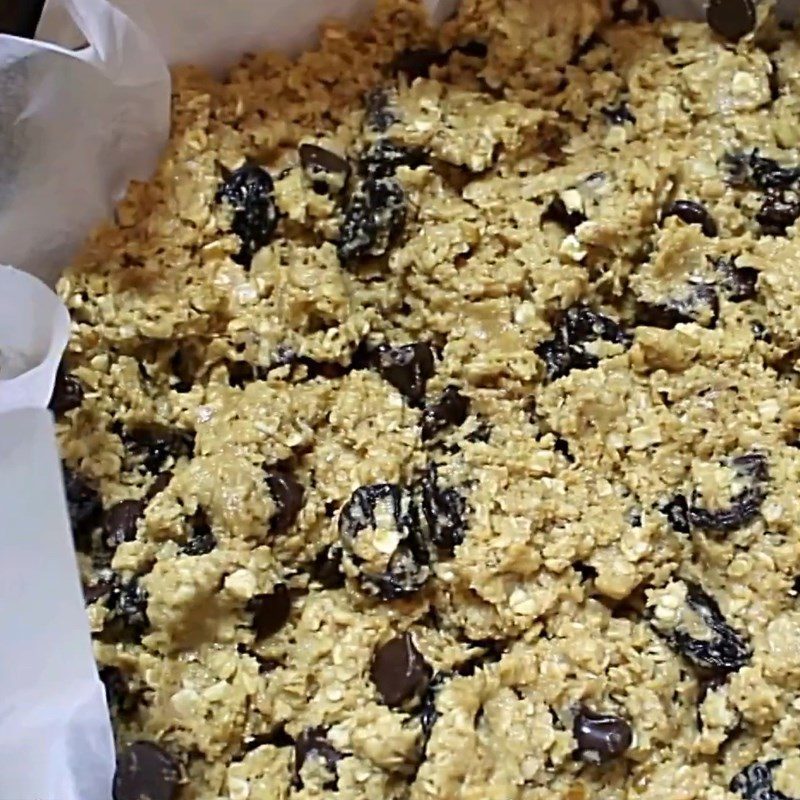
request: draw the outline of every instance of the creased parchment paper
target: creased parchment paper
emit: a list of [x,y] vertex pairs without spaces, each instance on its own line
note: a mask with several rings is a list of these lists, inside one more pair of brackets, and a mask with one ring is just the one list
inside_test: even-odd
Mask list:
[[[369,10],[370,0],[103,0],[49,0],[35,43],[0,35],[0,259],[52,283],[92,226],[109,213],[130,179],[147,179],[165,142],[169,123],[169,63],[198,62],[218,71],[246,51],[273,48],[293,53],[312,42],[319,22],[325,17],[356,18]],[[3,547],[0,575],[0,800],[110,800],[114,765],[113,744],[103,690],[94,665],[63,496],[60,468],[51,418],[46,409],[58,360],[67,339],[69,324],[64,306],[39,282],[8,268],[0,268],[0,535]],[[662,11],[695,18],[703,16],[703,0],[661,0]],[[458,0],[426,0],[435,20],[450,15]],[[798,7],[797,0],[780,0],[783,15]]]

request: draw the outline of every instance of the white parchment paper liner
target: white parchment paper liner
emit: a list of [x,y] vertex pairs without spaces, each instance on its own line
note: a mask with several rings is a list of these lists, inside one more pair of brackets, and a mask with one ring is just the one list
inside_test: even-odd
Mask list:
[[[244,52],[268,48],[294,52],[313,41],[318,23],[327,16],[358,18],[369,10],[369,0],[107,0],[49,0],[36,43],[0,36],[0,258],[52,283],[93,226],[108,214],[131,179],[147,179],[169,134],[169,63],[194,62],[218,71]],[[0,385],[0,664],[0,800],[110,800],[113,769],[113,746],[103,691],[95,669],[63,498],[60,468],[51,419],[44,409],[69,327],[65,309],[44,287],[7,268],[0,270],[0,350],[17,359],[17,369],[34,368]],[[694,18],[703,17],[703,0],[659,0],[664,12]],[[451,14],[458,0],[425,0],[436,21]],[[799,0],[778,0],[784,16],[797,9]]]

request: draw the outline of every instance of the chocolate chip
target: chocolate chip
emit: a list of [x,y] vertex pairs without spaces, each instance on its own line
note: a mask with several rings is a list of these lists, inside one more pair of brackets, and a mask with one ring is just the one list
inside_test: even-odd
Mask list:
[[630,110],[626,102],[622,100],[615,106],[605,106],[601,107],[600,111],[610,124],[615,125],[622,125],[627,122],[632,124],[636,124],[636,117]]
[[62,362],[59,366],[57,371],[53,390],[48,407],[56,416],[61,416],[65,413],[80,406],[83,400],[84,394],[83,386],[78,378],[66,371]]
[[140,500],[128,499],[117,503],[109,508],[105,513],[103,523],[106,543],[111,547],[115,547],[124,542],[133,541],[136,537],[137,523],[144,513],[145,503]]
[[143,463],[146,469],[152,473],[158,472],[168,458],[177,459],[183,456],[192,456],[194,451],[195,436],[194,432],[184,430],[156,423],[150,423],[133,427],[126,432],[125,439],[127,444],[134,452],[143,456]]
[[229,375],[228,382],[231,387],[238,388],[243,388],[246,384],[251,382],[256,379],[257,375],[255,367],[249,362],[240,360],[232,362],[228,364],[228,371]]
[[688,224],[699,224],[704,235],[708,237],[716,237],[718,234],[718,228],[714,219],[705,207],[701,204],[695,201],[684,199],[673,201],[664,211],[662,217],[662,222],[670,216],[676,216],[684,222]]
[[622,718],[611,714],[595,712],[587,708],[582,708],[576,716],[574,721],[573,734],[577,742],[576,756],[582,760],[597,763],[606,762],[622,755],[632,744],[632,730],[630,724]]
[[120,636],[124,633],[134,638],[140,637],[149,626],[149,619],[147,615],[148,595],[146,591],[139,583],[136,577],[126,582],[122,581],[118,575],[114,575],[111,589],[106,598],[106,605],[109,611],[106,621],[113,628],[117,628]]
[[458,52],[469,57],[481,59],[486,58],[488,54],[488,48],[485,43],[475,40],[471,40],[462,44],[456,45],[453,49]]
[[542,221],[547,221],[556,223],[569,232],[574,232],[579,225],[588,220],[582,211],[568,209],[563,199],[557,195],[552,200],[542,215]]
[[787,229],[793,225],[800,215],[800,197],[797,192],[787,190],[771,189],[766,192],[761,206],[756,215],[756,220],[761,227],[763,233],[774,236],[786,236]]
[[345,578],[341,568],[342,552],[340,547],[330,546],[322,549],[315,557],[308,568],[309,576],[325,589],[335,589],[342,588],[345,583]]
[[289,530],[294,523],[303,505],[304,488],[291,472],[275,470],[267,473],[266,481],[276,508],[270,522],[270,528],[273,533],[282,534]]
[[737,41],[744,36],[754,30],[756,23],[756,10],[754,0],[710,0],[706,12],[707,23],[715,32],[730,41]]
[[376,649],[371,666],[370,675],[384,702],[390,706],[398,706],[411,699],[421,697],[427,688],[431,678],[432,670],[416,647],[410,634],[406,633],[390,640]]
[[344,756],[329,743],[326,737],[327,729],[321,726],[306,728],[295,741],[295,786],[301,789],[303,785],[300,775],[303,766],[308,759],[312,758],[323,761],[327,770],[333,774],[333,778],[325,783],[322,788],[326,790],[330,790],[336,787],[337,779],[336,770],[337,764]]
[[128,681],[122,670],[114,666],[103,666],[99,668],[99,677],[105,688],[106,699],[110,710],[117,714],[129,713],[135,708],[137,700],[136,694],[131,692]]
[[161,747],[153,742],[145,741],[137,741],[130,745],[118,758],[113,785],[113,800],[173,800],[177,797],[181,779],[181,770],[175,759]]
[[437,434],[452,426],[461,426],[469,414],[470,402],[469,398],[461,394],[456,386],[450,385],[442,393],[438,400],[427,405],[423,411],[420,423],[422,440],[426,441],[431,439]]
[[346,159],[332,151],[315,144],[306,143],[299,146],[299,154],[302,165],[305,170],[315,175],[321,172],[347,175],[351,169]]
[[276,633],[285,625],[289,618],[291,610],[291,600],[288,588],[284,584],[279,584],[274,587],[274,592],[256,595],[248,601],[247,607],[253,614],[253,626],[256,642],[272,636]]
[[392,99],[386,89],[377,87],[368,92],[365,97],[365,124],[370,128],[380,133],[384,132],[393,124],[400,120],[393,106]]
[[101,579],[93,583],[83,585],[83,590],[84,600],[87,605],[91,604],[109,595],[113,587],[113,583],[109,580]]
[[435,369],[433,351],[427,343],[415,343],[394,347],[385,344],[377,347],[373,355],[373,362],[380,375],[392,385],[412,403],[417,403],[423,399],[428,379],[433,376]]

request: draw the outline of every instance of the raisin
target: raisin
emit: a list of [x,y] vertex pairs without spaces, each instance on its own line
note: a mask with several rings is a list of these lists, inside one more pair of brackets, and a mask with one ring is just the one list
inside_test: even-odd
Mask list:
[[456,386],[450,385],[445,389],[437,400],[427,404],[422,414],[420,421],[422,441],[427,441],[451,426],[459,426],[464,423],[469,413],[470,405],[469,398],[461,394]]
[[632,340],[622,329],[617,322],[582,305],[572,307],[565,312],[554,328],[554,337],[539,344],[536,348],[536,353],[546,364],[548,377],[552,380],[565,376],[573,369],[586,369],[595,367],[599,362],[598,357],[585,349],[584,344],[599,339],[629,347]]
[[757,517],[766,495],[766,490],[764,484],[768,482],[769,477],[766,458],[759,454],[747,454],[730,460],[730,465],[740,476],[748,479],[750,484],[733,498],[728,508],[716,511],[711,511],[693,503],[689,509],[689,521],[692,526],[705,530],[734,531],[744,526]]
[[728,172],[728,180],[731,185],[739,187],[752,187],[764,191],[772,189],[786,189],[792,187],[800,178],[800,167],[788,167],[780,165],[776,160],[760,156],[757,148],[750,153],[740,152],[728,153],[723,156],[723,164]]
[[[396,484],[383,483],[359,487],[341,510],[338,524],[340,540],[345,554],[358,569],[365,588],[377,590],[379,595],[389,600],[408,595],[418,591],[432,574],[429,566],[430,554],[420,527],[419,513],[414,504],[412,494]],[[371,568],[358,554],[361,537],[374,537],[379,530],[384,535],[387,525],[391,525],[396,542],[384,570],[379,572]]]
[[278,212],[274,197],[274,185],[271,177],[267,171],[257,165],[245,163],[242,167],[223,175],[223,183],[217,193],[217,202],[225,201],[230,205],[234,212],[231,230],[241,239],[241,247],[234,260],[245,267],[249,267],[254,254],[271,240],[278,222]]
[[384,255],[404,228],[406,217],[406,195],[401,185],[394,177],[386,178],[369,178],[364,180],[351,195],[346,206],[340,230],[337,250],[340,261],[345,264],[366,256],[379,256]]
[[83,476],[62,463],[64,484],[68,513],[75,545],[80,551],[86,551],[91,547],[92,532],[99,525],[102,514],[102,503],[100,494],[94,486]]
[[677,324],[693,322],[708,328],[714,328],[718,320],[719,312],[719,299],[717,293],[713,287],[705,284],[700,284],[692,287],[692,291],[684,298],[680,299],[670,298],[660,304],[654,304],[641,302],[637,303],[636,323],[642,325],[666,329],[673,329]]
[[421,521],[425,523],[425,536],[434,545],[448,555],[452,555],[456,547],[464,541],[466,530],[466,501],[459,491],[453,488],[441,488],[438,484],[438,476],[436,466],[431,464],[416,488],[419,497],[418,505],[422,513]]
[[370,359],[371,364],[378,373],[414,405],[418,403],[424,398],[428,379],[433,376],[435,369],[433,349],[427,343],[421,342],[394,347],[384,344],[378,346],[372,353]]
[[415,168],[423,164],[425,159],[424,152],[417,148],[408,148],[394,143],[387,139],[379,139],[362,155],[359,164],[359,168],[362,175],[367,178],[376,179],[393,177],[400,165]]
[[557,195],[552,200],[542,215],[542,221],[554,222],[559,225],[567,231],[571,233],[581,224],[588,219],[582,211],[568,209],[563,199]]
[[633,738],[631,726],[625,719],[608,713],[599,713],[583,707],[576,715],[574,720],[573,733],[577,743],[576,758],[593,763],[604,763],[623,755],[631,745]]
[[392,106],[392,102],[389,94],[386,89],[378,87],[368,92],[365,98],[365,124],[370,128],[380,133],[384,132],[393,124],[400,120]]
[[756,220],[761,227],[763,233],[774,236],[785,236],[788,228],[793,225],[800,215],[800,200],[796,192],[787,190],[769,189],[766,194],[759,210],[756,215]]
[[433,47],[423,47],[405,49],[396,55],[392,62],[392,68],[395,73],[404,73],[411,79],[429,76],[431,68],[435,66],[443,66],[447,63],[449,54]]
[[267,473],[266,481],[275,506],[275,511],[270,521],[270,531],[279,534],[287,532],[295,522],[303,505],[304,490],[302,485],[291,472],[280,470],[274,470]]
[[79,407],[82,403],[84,395],[83,385],[77,377],[66,371],[62,361],[58,367],[52,394],[49,402],[48,407],[57,417],[62,416],[67,412]]
[[206,512],[199,508],[191,520],[191,530],[189,540],[182,546],[182,552],[191,556],[196,556],[205,555],[211,552],[217,545],[217,540],[211,528]]
[[687,534],[690,532],[689,514],[689,507],[686,497],[682,494],[677,494],[669,501],[662,506],[660,510],[667,518],[672,528],[677,532]]
[[304,730],[295,742],[294,781],[296,788],[303,788],[303,782],[301,776],[303,766],[308,759],[312,758],[323,763],[328,772],[332,773],[332,778],[324,783],[322,789],[330,791],[337,787],[337,764],[345,756],[327,741],[327,729],[323,727],[311,727]]
[[741,795],[746,800],[793,800],[789,796],[773,787],[774,772],[780,767],[782,759],[774,759],[764,762],[756,762],[746,767],[735,776],[730,783],[730,791]]
[[126,442],[133,451],[143,457],[143,464],[150,473],[157,473],[169,458],[176,460],[182,456],[191,457],[194,451],[195,434],[192,432],[155,423],[151,423],[129,429],[125,435]]
[[141,636],[149,626],[149,620],[147,614],[147,606],[148,598],[147,593],[135,577],[125,583],[116,575],[111,590],[106,599],[106,605],[109,611],[107,622],[118,623],[122,626],[123,630],[137,638]]
[[[687,591],[686,603],[688,607],[699,619],[706,629],[702,638],[696,638],[680,626],[670,631],[660,630],[669,646],[696,666],[709,671],[720,673],[736,672],[750,660],[752,653],[745,639],[727,623],[715,599],[707,593],[697,584],[686,581]],[[696,632],[696,626],[692,626],[692,632]]]
[[615,106],[603,106],[600,110],[604,117],[613,125],[621,125],[627,122],[634,124],[636,123],[636,117],[629,109],[624,99]]
[[718,228],[715,220],[704,206],[698,202],[686,199],[681,199],[673,202],[665,209],[662,215],[662,222],[671,216],[676,216],[687,224],[699,224],[704,235],[708,237],[716,237],[718,234]]

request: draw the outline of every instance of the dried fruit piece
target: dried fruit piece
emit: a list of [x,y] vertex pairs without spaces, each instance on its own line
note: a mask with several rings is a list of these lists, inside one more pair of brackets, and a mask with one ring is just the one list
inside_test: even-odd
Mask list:
[[57,417],[77,408],[82,404],[84,395],[83,385],[77,377],[66,371],[62,361],[58,367],[53,390],[48,407]]
[[150,423],[131,428],[126,433],[125,440],[129,447],[138,454],[142,455],[145,468],[152,473],[157,473],[168,459],[176,460],[181,457],[192,457],[194,450],[195,434],[192,432],[155,423]]
[[788,228],[792,226],[800,215],[800,195],[792,190],[769,189],[766,194],[759,210],[756,215],[756,220],[765,234],[775,236],[785,236]]
[[203,509],[198,509],[191,519],[191,527],[190,536],[187,542],[183,545],[182,550],[186,555],[195,556],[205,555],[211,552],[217,545],[217,541],[212,529],[206,513]]
[[338,523],[340,540],[346,557],[359,570],[364,588],[375,591],[385,599],[394,599],[417,592],[430,577],[430,552],[420,529],[418,512],[414,505],[411,493],[395,484],[384,483],[359,487],[341,510]]
[[617,758],[625,753],[632,743],[632,730],[630,724],[624,719],[618,716],[606,713],[596,712],[584,707],[574,717],[573,734],[577,742],[576,758],[593,763],[603,763]]
[[689,509],[689,521],[692,526],[705,530],[717,530],[727,532],[737,530],[752,521],[759,513],[767,492],[765,485],[769,481],[769,476],[766,458],[759,454],[749,454],[731,459],[728,464],[738,475],[748,481],[748,485],[732,498],[730,506],[725,509],[712,511],[693,502]]
[[102,512],[102,503],[100,495],[96,488],[81,474],[62,464],[64,484],[68,513],[75,545],[80,550],[87,551],[92,545],[91,539],[92,533],[99,523]]
[[217,202],[226,201],[234,211],[231,229],[241,240],[241,247],[234,260],[245,267],[249,267],[254,254],[269,242],[276,228],[278,220],[278,212],[274,197],[274,185],[270,174],[258,165],[247,163],[234,171],[223,174],[223,183],[217,193]]
[[111,547],[115,547],[124,542],[133,541],[136,536],[138,520],[142,517],[145,509],[145,503],[141,500],[128,499],[117,503],[108,509],[104,514],[103,525],[106,543]]
[[296,788],[303,788],[301,773],[304,765],[308,759],[313,759],[322,763],[332,775],[331,779],[325,782],[321,788],[329,791],[335,789],[337,785],[337,764],[345,755],[332,746],[327,739],[327,729],[322,726],[306,728],[295,741],[295,750],[294,781]]
[[539,344],[536,348],[536,353],[546,364],[548,377],[552,380],[565,376],[573,369],[587,369],[595,367],[599,362],[599,358],[584,347],[588,343],[599,339],[629,347],[632,340],[622,329],[617,322],[583,305],[577,305],[568,309],[554,327],[554,337]]
[[270,522],[270,529],[273,533],[282,534],[289,530],[297,518],[303,504],[304,489],[302,485],[291,472],[280,470],[273,470],[267,473],[266,482],[275,505],[275,511]]
[[365,256],[379,256],[385,254],[404,227],[406,216],[406,196],[401,184],[393,177],[366,179],[353,191],[346,206],[340,231],[337,249],[340,261],[344,264]]
[[414,699],[419,700],[427,689],[433,671],[416,647],[410,633],[405,633],[386,642],[376,649],[370,669],[370,676],[384,702],[391,707],[400,706]]
[[764,762],[756,762],[746,767],[732,779],[729,787],[731,792],[737,793],[747,800],[793,800],[784,793],[773,788],[773,779],[774,773],[782,763],[782,759],[774,759]]
[[395,347],[385,344],[380,345],[372,352],[370,360],[372,365],[383,377],[413,404],[419,402],[424,398],[427,382],[435,371],[433,349],[426,343],[421,342]]
[[457,386],[451,385],[445,389],[437,400],[427,404],[422,414],[420,422],[421,430],[421,440],[427,441],[451,426],[459,426],[463,424],[469,414],[470,404],[469,398],[461,394]]
[[253,625],[256,641],[260,641],[274,635],[284,626],[290,617],[291,609],[291,598],[288,588],[282,584],[277,584],[271,593],[260,594],[253,597],[248,601],[247,607],[253,614]]
[[664,211],[662,215],[662,222],[671,216],[676,216],[684,222],[688,224],[699,224],[704,235],[708,237],[716,237],[718,234],[718,228],[715,220],[703,205],[695,201],[684,199],[680,199],[671,203]]
[[755,29],[756,21],[755,3],[751,0],[710,0],[706,9],[706,17],[709,27],[721,36],[730,41],[735,42]]
[[749,661],[752,653],[745,639],[727,623],[715,599],[700,586],[685,580],[685,606],[676,613],[660,614],[657,606],[653,618],[653,627],[665,640],[670,647],[698,667],[718,673],[736,672]]
[[113,800],[176,800],[181,782],[181,771],[178,762],[163,748],[151,741],[137,741],[125,749],[119,756],[113,783]]

